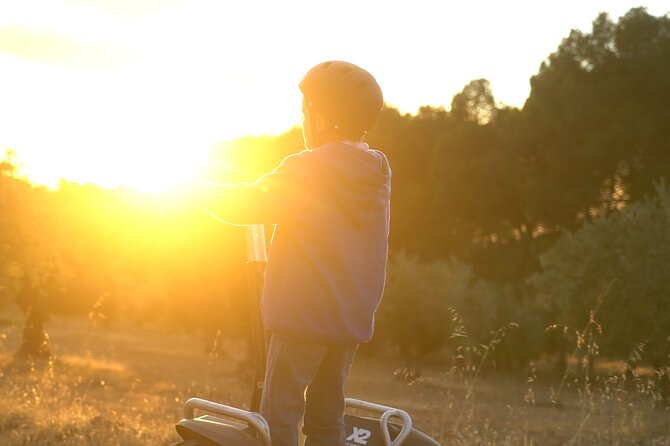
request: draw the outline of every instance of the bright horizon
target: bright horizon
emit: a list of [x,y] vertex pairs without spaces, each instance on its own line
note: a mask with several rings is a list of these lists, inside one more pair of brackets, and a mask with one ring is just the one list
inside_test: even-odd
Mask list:
[[614,21],[633,7],[645,6],[652,15],[665,15],[670,7],[658,0],[643,2],[613,0],[572,1],[549,5],[528,1],[452,4],[424,1],[412,2],[410,11],[406,2],[342,1],[336,9],[317,8],[314,2],[293,0],[284,2],[235,2],[232,6],[213,0],[19,0],[0,4],[0,149],[14,149],[25,174],[37,184],[55,185],[60,178],[78,182],[92,182],[105,187],[127,185],[146,190],[161,190],[185,181],[204,164],[214,143],[249,134],[278,134],[300,123],[300,95],[297,85],[304,73],[319,61],[338,59],[357,63],[375,75],[383,89],[387,103],[403,112],[415,113],[421,105],[449,106],[452,97],[473,79],[488,78],[497,101],[520,108],[530,92],[529,79],[573,28],[588,31],[599,12],[607,12]]

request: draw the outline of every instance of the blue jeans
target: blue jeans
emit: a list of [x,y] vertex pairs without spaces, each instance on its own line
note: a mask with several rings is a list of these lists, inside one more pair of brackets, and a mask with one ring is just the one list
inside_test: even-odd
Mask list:
[[273,446],[298,446],[300,421],[304,414],[303,432],[306,437],[305,446],[344,446],[345,441],[344,428],[344,384],[349,374],[358,343],[330,344],[273,333],[270,341],[264,386],[260,412],[268,422]]

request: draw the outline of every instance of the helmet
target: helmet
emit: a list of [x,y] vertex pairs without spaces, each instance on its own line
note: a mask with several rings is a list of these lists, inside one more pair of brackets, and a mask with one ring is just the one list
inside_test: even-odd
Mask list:
[[383,105],[383,97],[381,89],[372,75],[365,70],[351,63],[340,61],[329,61],[321,63],[310,69],[299,84],[306,106],[323,116],[334,126],[343,130],[363,133],[371,128],[377,120]]

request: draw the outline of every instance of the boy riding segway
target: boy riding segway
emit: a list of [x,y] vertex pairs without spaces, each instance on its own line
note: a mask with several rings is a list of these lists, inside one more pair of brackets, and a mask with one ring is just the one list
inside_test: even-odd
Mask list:
[[308,445],[344,445],[344,387],[358,344],[369,340],[373,334],[374,315],[383,291],[387,253],[391,171],[385,154],[369,148],[363,139],[377,119],[383,104],[381,89],[372,75],[354,64],[338,61],[318,64],[307,73],[299,85],[303,95],[303,132],[305,150],[284,159],[278,167],[252,184],[212,186],[198,193],[199,203],[223,220],[238,224],[276,224],[268,260],[262,299],[262,314],[265,327],[271,333],[260,413],[267,421],[274,446],[297,446],[300,419],[304,417],[303,431]]

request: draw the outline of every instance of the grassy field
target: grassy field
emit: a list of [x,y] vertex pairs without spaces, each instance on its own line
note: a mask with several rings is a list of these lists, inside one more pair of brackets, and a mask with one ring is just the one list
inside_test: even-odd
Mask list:
[[[195,337],[152,329],[114,325],[106,328],[85,319],[52,318],[48,325],[54,359],[40,368],[14,361],[12,355],[20,339],[20,316],[14,313],[0,314],[0,445],[166,445],[178,440],[173,424],[181,417],[183,402],[193,395],[247,408],[250,397],[251,375],[245,363],[245,346],[239,342],[222,342],[217,354],[213,354],[211,343]],[[449,372],[439,367],[423,371],[422,376],[411,384],[394,376],[398,364],[385,360],[374,360],[360,356],[356,361],[348,386],[348,395],[403,408],[411,413],[416,427],[437,439],[442,444],[477,445],[670,445],[670,411],[656,403],[653,390],[642,379],[636,388],[627,390],[617,383],[618,365],[609,365],[610,373],[588,388],[578,383],[563,389],[560,406],[550,404],[552,390],[559,384],[528,373],[511,376],[493,372],[478,375]]]

